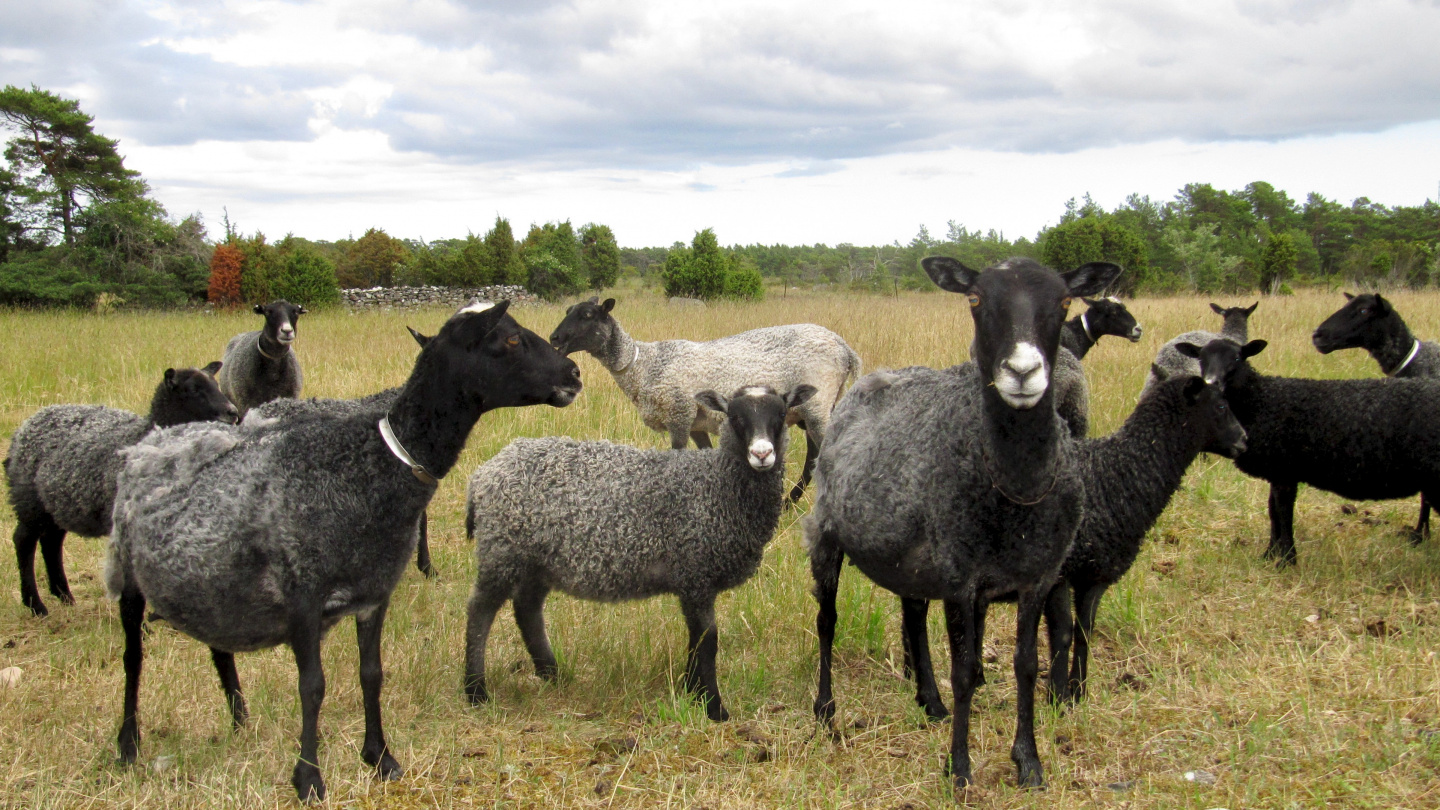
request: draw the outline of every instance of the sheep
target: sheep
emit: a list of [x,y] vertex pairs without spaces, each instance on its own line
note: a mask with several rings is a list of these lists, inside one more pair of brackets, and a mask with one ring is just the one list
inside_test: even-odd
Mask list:
[[[1061,569],[1061,577],[1046,599],[1044,614],[1050,641],[1049,695],[1052,702],[1074,701],[1083,696],[1088,673],[1089,644],[1101,595],[1130,569],[1148,531],[1163,511],[1199,452],[1213,452],[1232,458],[1245,450],[1245,433],[1218,388],[1194,376],[1167,379],[1163,368],[1156,373],[1162,380],[1150,396],[1140,401],[1122,427],[1110,436],[1083,442],[1079,449],[1080,473],[1085,485],[1084,511],[1073,544]],[[916,701],[931,719],[940,719],[947,714],[937,692],[930,663],[925,618],[929,602],[905,599],[902,627],[907,631],[903,644],[907,670],[913,669],[917,686]],[[1075,622],[1073,663],[1067,662]]]
[[19,570],[22,603],[36,616],[46,616],[49,612],[39,595],[34,572],[34,559],[37,543],[42,553],[51,593],[67,604],[74,604],[63,564],[63,542],[67,532],[90,537],[108,536],[121,459],[117,451],[137,442],[154,428],[206,420],[236,422],[237,410],[222,394],[213,376],[222,364],[214,362],[202,369],[167,369],[155,390],[147,416],[98,405],[57,405],[44,408],[30,417],[14,432],[4,466],[17,523],[13,537]]
[[1224,308],[1213,302],[1209,305],[1214,312],[1222,316],[1224,325],[1218,334],[1201,330],[1183,333],[1169,340],[1158,352],[1152,367],[1152,373],[1148,375],[1140,396],[1145,397],[1159,380],[1153,370],[1157,368],[1164,369],[1169,376],[1199,374],[1199,368],[1194,359],[1178,351],[1176,347],[1181,343],[1201,345],[1218,338],[1224,338],[1242,346],[1248,341],[1248,319],[1258,306],[1258,301],[1249,307],[1236,307]]
[[949,769],[958,788],[972,781],[968,743],[970,704],[981,673],[978,655],[985,611],[996,596],[1017,593],[1018,615],[1014,666],[1018,690],[1017,730],[1011,754],[1024,787],[1044,784],[1034,737],[1034,684],[1037,670],[1036,635],[1043,602],[1057,578],[1080,521],[1084,491],[1076,446],[1056,413],[1051,379],[1065,313],[1072,296],[1097,294],[1122,271],[1115,264],[1091,263],[1061,275],[1028,259],[1010,259],[980,274],[947,257],[928,257],[922,266],[940,288],[967,295],[975,325],[973,361],[944,371],[917,367],[862,378],[838,404],[816,467],[817,496],[804,528],[819,607],[816,624],[820,644],[819,687],[813,711],[820,722],[832,722],[831,659],[836,619],[835,604],[842,559],[847,558],[876,583],[909,600],[944,599],[955,704]]
[[743,584],[756,572],[783,510],[786,414],[817,394],[814,387],[804,384],[784,395],[762,386],[746,386],[726,398],[709,389],[696,394],[696,401],[715,414],[723,414],[717,449],[663,451],[561,438],[514,441],[473,473],[467,497],[467,534],[476,541],[477,576],[468,604],[464,691],[473,704],[489,699],[485,678],[485,647],[497,611],[509,599],[538,676],[554,680],[557,664],[544,630],[543,603],[552,588],[582,599],[616,602],[670,593],[677,595],[690,632],[683,686],[700,697],[711,721],[728,720],[716,679],[717,634],[714,607],[717,594]]
[[237,427],[184,426],[158,431],[128,451],[119,480],[105,577],[108,594],[118,599],[125,640],[125,693],[118,745],[121,763],[134,763],[138,752],[137,704],[142,658],[141,622],[147,603],[176,629],[209,645],[236,726],[248,717],[234,664],[234,653],[288,644],[296,656],[303,723],[292,783],[300,800],[324,799],[325,789],[317,758],[317,721],[326,683],[319,654],[322,634],[347,615],[355,615],[366,730],[360,756],[384,779],[397,778],[403,771],[385,745],[379,699],[383,678],[378,644],[390,596],[414,549],[416,521],[457,459],[479,416],[492,409],[537,404],[568,405],[581,389],[578,367],[506,314],[509,302],[467,305],[452,316],[421,352],[400,396],[379,420],[375,411],[346,414],[318,411],[288,419],[248,421]]
[[1228,340],[1214,340],[1203,346],[1182,343],[1178,348],[1199,360],[1206,381],[1224,386],[1226,396],[1247,434],[1247,450],[1235,458],[1235,466],[1246,474],[1270,482],[1269,509],[1271,532],[1265,556],[1283,566],[1295,564],[1294,507],[1298,484],[1303,483],[1355,500],[1391,499],[1423,494],[1429,500],[1440,494],[1440,423],[1434,407],[1440,399],[1440,383],[1426,379],[1302,379],[1266,376],[1255,371],[1247,360],[1268,345],[1261,339],[1239,346]]
[[242,333],[234,336],[226,345],[219,381],[222,392],[236,405],[242,418],[251,407],[279,398],[298,398],[303,387],[303,378],[298,360],[292,349],[299,316],[308,312],[304,307],[279,299],[266,305],[256,305],[253,311],[266,317],[263,330]]
[[631,338],[611,313],[616,300],[592,298],[571,306],[551,336],[551,344],[567,355],[581,349],[591,354],[610,372],[625,395],[638,406],[643,422],[653,430],[669,433],[672,449],[686,448],[688,438],[701,448],[710,447],[709,434],[718,432],[719,417],[694,401],[694,395],[705,389],[725,391],[748,385],[767,385],[777,390],[790,390],[803,383],[815,387],[819,393],[788,415],[788,424],[797,424],[807,435],[807,453],[801,476],[789,495],[791,501],[798,501],[808,483],[833,409],[849,382],[861,374],[861,359],[839,335],[815,324],[800,324],[760,328],[706,342],[671,340],[648,343]]
[[1061,345],[1082,361],[1088,352],[1103,336],[1112,335],[1126,338],[1132,343],[1140,341],[1144,330],[1122,302],[1112,297],[1101,299],[1083,299],[1088,307],[1087,311],[1067,321],[1061,335]]
[[[1377,362],[1382,372],[1388,377],[1411,378],[1440,378],[1440,344],[1415,338],[1391,303],[1378,294],[1364,294],[1357,296],[1345,293],[1348,303],[1318,326],[1312,337],[1313,344],[1321,354],[1352,348],[1365,348]],[[1430,505],[1422,493],[1419,515],[1415,529],[1411,533],[1412,544],[1420,544],[1429,534]]]

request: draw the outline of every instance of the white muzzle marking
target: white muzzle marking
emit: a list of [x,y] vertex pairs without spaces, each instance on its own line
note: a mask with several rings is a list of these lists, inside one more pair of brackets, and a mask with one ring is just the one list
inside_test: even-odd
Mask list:
[[287,344],[293,341],[295,336],[294,327],[288,320],[280,324],[278,331],[278,339],[280,343]]
[[1027,409],[1034,406],[1048,389],[1049,380],[1046,371],[1044,357],[1035,346],[1027,342],[1016,343],[1014,352],[1001,362],[994,379],[995,385],[1003,400],[1012,408]]
[[774,466],[776,459],[773,443],[769,439],[761,438],[755,438],[748,448],[748,460],[751,467],[758,471],[765,471],[770,469]]

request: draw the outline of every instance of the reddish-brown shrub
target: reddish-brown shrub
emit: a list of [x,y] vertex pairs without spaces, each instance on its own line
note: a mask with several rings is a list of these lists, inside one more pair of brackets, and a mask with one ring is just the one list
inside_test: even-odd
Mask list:
[[209,302],[216,307],[231,307],[241,303],[241,272],[243,255],[239,248],[228,244],[216,246],[213,253],[210,266],[211,270],[207,297]]

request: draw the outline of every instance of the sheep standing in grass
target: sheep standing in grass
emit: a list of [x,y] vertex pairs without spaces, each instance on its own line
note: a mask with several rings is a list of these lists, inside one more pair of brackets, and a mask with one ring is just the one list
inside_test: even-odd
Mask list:
[[265,305],[256,305],[253,312],[265,316],[265,325],[262,330],[238,334],[227,343],[219,380],[221,390],[237,407],[242,418],[251,407],[279,398],[297,398],[300,394],[303,382],[300,366],[292,348],[299,316],[307,313],[304,307],[280,299]]
[[1199,375],[1199,365],[1194,359],[1178,350],[1178,344],[1187,343],[1202,346],[1215,339],[1224,338],[1238,345],[1244,345],[1248,339],[1248,320],[1258,306],[1258,302],[1248,307],[1236,307],[1224,308],[1212,302],[1209,307],[1223,318],[1223,325],[1219,333],[1197,330],[1183,333],[1167,341],[1157,354],[1140,396],[1144,397],[1160,381],[1153,369],[1160,369],[1168,376]]
[[655,451],[602,442],[583,442],[562,438],[516,440],[476,470],[469,483],[466,532],[476,540],[477,577],[468,606],[465,692],[472,702],[486,701],[485,647],[495,615],[507,600],[513,602],[516,620],[539,677],[554,679],[557,664],[544,629],[543,605],[551,589],[594,601],[631,600],[676,593],[690,633],[684,687],[699,694],[712,721],[729,718],[719,695],[715,664],[718,645],[714,608],[717,594],[745,583],[757,570],[783,509],[786,415],[817,393],[808,384],[782,395],[763,387],[744,387],[726,398],[712,391],[700,391],[695,400],[722,417],[718,449]]
[[[1131,568],[1146,534],[1166,507],[1199,452],[1215,452],[1232,458],[1245,450],[1245,433],[1218,389],[1196,376],[1163,380],[1134,410],[1121,428],[1109,436],[1080,443],[1080,474],[1085,486],[1084,512],[1074,542],[1061,569],[1061,577],[1046,599],[1045,615],[1049,639],[1049,693],[1052,701],[1076,700],[1084,694],[1088,671],[1089,647],[1099,603],[1105,591]],[[925,618],[929,602],[905,599],[905,652],[907,663],[913,661],[917,687],[916,702],[935,720],[947,714],[937,691],[929,657]],[[1066,661],[1073,637],[1073,663]]]
[[[1376,361],[1385,376],[1401,378],[1440,378],[1440,344],[1415,338],[1394,306],[1379,294],[1363,294],[1355,297],[1346,292],[1347,304],[1324,321],[1313,333],[1312,342],[1321,355],[1352,348],[1365,348]],[[1412,542],[1418,544],[1429,535],[1430,504],[1422,493],[1419,517],[1411,536]]]
[[1087,311],[1067,321],[1061,335],[1061,345],[1082,360],[1102,336],[1111,335],[1125,338],[1133,343],[1140,341],[1144,331],[1124,303],[1112,297],[1101,299],[1082,299],[1087,305]]
[[189,425],[157,432],[130,450],[119,480],[106,573],[107,590],[118,599],[125,636],[125,705],[118,743],[122,763],[134,763],[138,752],[138,687],[143,657],[141,626],[147,602],[176,629],[209,645],[236,725],[247,717],[232,653],[289,644],[296,658],[303,723],[292,781],[300,800],[324,799],[325,787],[318,765],[318,717],[326,686],[319,649],[323,633],[347,615],[355,615],[366,726],[361,758],[387,780],[402,774],[384,741],[379,700],[383,677],[378,644],[391,593],[414,551],[416,521],[460,455],[470,431],[483,413],[498,408],[537,404],[568,405],[580,390],[579,368],[508,316],[506,302],[463,307],[426,345],[399,397],[378,420],[374,411],[344,415],[322,411],[281,420],[259,420],[228,428]]
[[1076,534],[1084,497],[1076,444],[1056,413],[1052,380],[1065,314],[1072,296],[1098,294],[1122,271],[1115,264],[1093,263],[1061,275],[1029,259],[1012,259],[980,274],[947,257],[926,258],[924,269],[942,289],[966,295],[975,324],[974,361],[945,371],[913,367],[862,379],[838,405],[816,468],[817,496],[805,528],[819,608],[820,678],[814,709],[817,718],[828,723],[836,711],[831,689],[831,657],[836,625],[836,595],[844,557],[880,585],[909,600],[945,600],[955,709],[949,763],[957,787],[970,783],[969,731],[971,699],[982,675],[979,659],[985,612],[996,597],[1017,593],[1018,615],[1014,666],[1018,693],[1017,730],[1011,754],[1023,786],[1039,786],[1044,780],[1034,738],[1034,686],[1037,670],[1036,637],[1041,610]]
[[9,486],[9,499],[17,517],[14,541],[20,575],[21,600],[37,617],[49,614],[38,593],[34,572],[34,559],[37,543],[42,553],[51,593],[67,604],[74,604],[63,565],[63,542],[67,532],[92,537],[109,535],[117,478],[123,462],[117,451],[137,442],[153,429],[197,421],[237,421],[237,410],[222,394],[213,376],[222,365],[218,361],[200,369],[167,369],[152,398],[148,416],[96,405],[59,405],[43,408],[24,422],[14,433],[4,465]]
[[798,501],[808,483],[834,407],[849,381],[861,374],[861,359],[838,334],[815,324],[801,324],[761,328],[706,342],[671,340],[649,343],[631,339],[611,313],[616,300],[594,298],[571,306],[551,336],[552,345],[566,354],[587,351],[609,370],[624,394],[639,407],[643,422],[653,430],[669,433],[672,449],[683,449],[691,439],[700,448],[710,447],[709,434],[718,432],[720,417],[696,402],[695,395],[703,390],[730,391],[747,385],[762,385],[783,391],[810,384],[818,393],[788,415],[786,423],[800,426],[807,436],[807,456],[799,479],[789,497]]
[[1299,483],[1304,483],[1355,500],[1393,499],[1422,494],[1430,501],[1440,494],[1440,382],[1427,379],[1302,379],[1266,376],[1255,371],[1247,360],[1267,346],[1263,339],[1241,346],[1227,340],[1214,340],[1202,347],[1183,343],[1180,348],[1198,358],[1206,379],[1219,382],[1247,434],[1247,450],[1235,459],[1236,467],[1246,474],[1269,481],[1270,542],[1265,555],[1283,565],[1295,564],[1294,507]]

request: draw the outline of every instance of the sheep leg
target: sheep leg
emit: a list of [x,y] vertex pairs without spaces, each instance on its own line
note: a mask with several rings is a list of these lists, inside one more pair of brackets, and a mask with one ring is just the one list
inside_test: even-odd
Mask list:
[[1010,755],[1018,770],[1018,785],[1027,788],[1044,787],[1043,773],[1034,736],[1034,689],[1038,668],[1037,642],[1039,621],[1050,591],[1031,588],[1019,590],[1017,609],[1017,634],[1013,662],[1017,691],[1017,730]]
[[1420,508],[1417,524],[1410,537],[1411,544],[1417,546],[1421,544],[1429,537],[1430,531],[1429,527],[1430,507],[1428,498],[1423,491],[1421,495]]
[[553,683],[558,677],[558,665],[545,629],[543,608],[550,589],[542,584],[536,584],[521,589],[512,601],[516,622],[527,650],[531,657],[538,677]]
[[496,614],[506,599],[506,595],[496,595],[493,589],[485,591],[478,582],[473,589],[467,608],[465,693],[471,705],[489,700],[485,677],[485,652],[489,634]]
[[944,601],[947,632],[950,644],[952,689],[954,696],[951,751],[945,770],[952,777],[956,790],[966,788],[973,780],[968,745],[972,697],[977,686],[980,664],[976,651],[979,645],[972,636],[976,630],[976,618],[979,606],[972,595],[958,600]]
[[1101,584],[1093,584],[1082,591],[1075,593],[1076,620],[1078,624],[1078,631],[1074,635],[1074,653],[1070,679],[1072,702],[1085,697],[1088,674],[1089,648],[1100,600],[1108,586]]
[[832,692],[832,653],[836,621],[836,599],[843,558],[831,535],[821,532],[815,543],[810,555],[815,597],[818,603],[816,626],[819,643],[819,668],[817,696],[812,707],[816,719],[830,725],[835,713],[835,704]]
[[789,494],[789,498],[792,502],[800,500],[811,479],[820,448],[820,442],[811,430],[806,429],[802,421],[799,425],[805,430],[807,448],[806,455],[799,480]]
[[362,760],[376,769],[378,777],[386,781],[398,779],[403,775],[403,769],[389,752],[383,730],[380,697],[384,679],[380,647],[383,625],[388,606],[388,598],[368,614],[356,614],[356,628],[359,653],[359,673],[365,717],[365,737],[361,752]]
[[39,594],[34,572],[35,554],[40,537],[44,529],[21,520],[17,523],[13,536],[20,578],[20,592],[23,604],[30,609],[33,616],[42,617],[49,614]]
[[119,601],[120,616],[125,638],[123,661],[125,672],[125,686],[122,715],[122,725],[118,736],[119,762],[123,765],[134,764],[138,754],[139,731],[137,717],[139,684],[143,661],[143,641],[142,630],[146,601],[143,595],[137,592],[122,594]]
[[714,610],[714,594],[698,598],[682,598],[681,605],[689,632],[689,645],[684,685],[687,690],[698,694],[705,706],[708,718],[716,722],[723,722],[729,719],[728,711],[724,707],[719,693],[716,670],[716,659],[718,648],[718,638]]
[[671,439],[671,448],[674,450],[681,450],[686,449],[691,438],[691,434],[688,430],[688,425],[682,426],[671,426],[668,431]]
[[700,449],[711,449],[712,443],[709,434],[704,431],[691,431],[689,435],[691,440],[695,443],[696,447]]
[[929,600],[902,598],[902,634],[907,670],[914,672],[917,690],[915,700],[924,711],[929,720],[940,720],[950,715],[939,695],[928,645],[927,617],[929,606]]
[[321,645],[320,610],[318,604],[295,610],[289,623],[290,644],[297,664],[299,693],[302,712],[302,728],[300,742],[300,755],[292,774],[292,783],[301,802],[323,801],[326,793],[324,782],[318,764],[318,718],[325,691],[325,680],[320,653]]
[[232,727],[238,731],[248,720],[248,711],[241,690],[233,653],[210,647],[212,660],[217,671],[226,699],[227,704],[232,716]]
[[1048,686],[1049,700],[1054,706],[1073,700],[1075,687],[1069,676],[1069,657],[1073,636],[1073,623],[1070,604],[1071,592],[1069,585],[1062,579],[1051,588],[1044,603],[1044,613],[1047,631],[1049,653]]
[[426,578],[433,578],[437,573],[432,564],[428,541],[428,510],[421,513],[418,523],[417,530],[418,535],[416,553],[416,567]]
[[1294,544],[1294,507],[1299,485],[1291,482],[1271,482],[1268,506],[1271,525],[1270,543],[1264,555],[1268,559],[1275,560],[1280,567],[1296,564],[1297,555]]
[[75,601],[69,587],[63,561],[63,542],[67,533],[50,519],[39,537],[39,544],[45,566],[50,592],[64,603],[73,605]]

